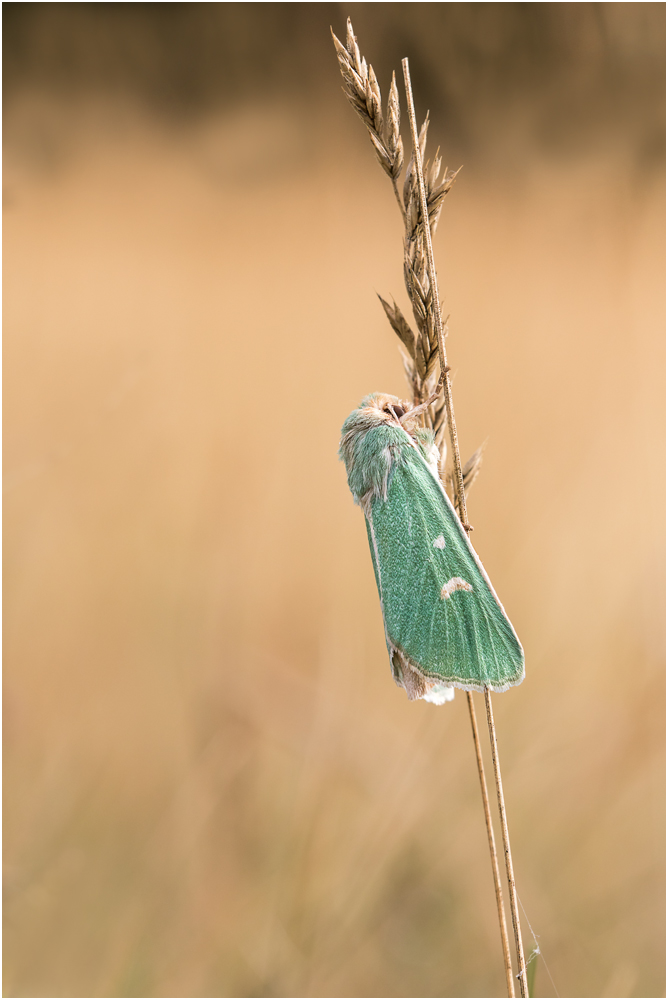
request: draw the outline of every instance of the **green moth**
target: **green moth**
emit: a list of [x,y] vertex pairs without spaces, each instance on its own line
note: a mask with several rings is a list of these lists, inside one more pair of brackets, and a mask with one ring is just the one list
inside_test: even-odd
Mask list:
[[438,705],[453,699],[455,686],[466,690],[503,692],[524,679],[524,656],[522,646],[441,483],[438,472],[439,454],[431,431],[413,425],[410,405],[393,396],[375,393],[364,398],[343,424],[339,455],[345,462],[350,490],[365,514],[367,531],[384,622],[386,640],[395,682],[404,688],[411,701],[420,698]]

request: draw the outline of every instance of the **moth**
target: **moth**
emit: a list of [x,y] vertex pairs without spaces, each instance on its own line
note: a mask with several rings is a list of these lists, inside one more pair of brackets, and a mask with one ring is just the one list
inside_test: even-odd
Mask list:
[[464,690],[502,692],[525,679],[523,648],[439,478],[439,454],[432,431],[416,425],[418,409],[392,395],[374,393],[364,398],[343,424],[339,454],[346,466],[348,486],[364,513],[393,677],[411,700],[420,699],[439,705],[453,699],[455,686]]

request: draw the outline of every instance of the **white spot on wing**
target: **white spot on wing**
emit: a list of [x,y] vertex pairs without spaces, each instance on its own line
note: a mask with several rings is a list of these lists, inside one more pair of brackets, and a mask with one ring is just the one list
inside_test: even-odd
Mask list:
[[444,549],[446,544],[443,533],[436,538],[433,543],[433,547],[440,549]]
[[457,590],[472,591],[472,586],[460,577],[453,577],[443,587],[441,591],[441,599],[449,599],[450,595]]

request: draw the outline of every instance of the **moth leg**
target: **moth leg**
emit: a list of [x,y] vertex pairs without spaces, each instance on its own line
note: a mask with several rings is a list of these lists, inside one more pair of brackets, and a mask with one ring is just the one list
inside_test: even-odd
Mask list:
[[426,410],[438,397],[441,391],[447,373],[451,370],[449,365],[442,371],[434,391],[425,402],[415,406],[401,417],[399,422],[403,425],[404,421],[414,417]]

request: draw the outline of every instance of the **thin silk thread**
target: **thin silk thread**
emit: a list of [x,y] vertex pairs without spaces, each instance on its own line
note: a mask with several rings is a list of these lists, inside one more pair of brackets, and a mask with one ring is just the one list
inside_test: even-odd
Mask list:
[[[560,997],[546,961],[538,942],[538,937],[534,931],[528,918],[526,911],[518,894],[517,897],[528,926],[533,938],[535,947],[533,954],[536,954],[540,956],[542,960],[553,988],[555,993],[558,998]],[[531,955],[528,961],[531,961]],[[530,962],[526,962],[527,966]]]

